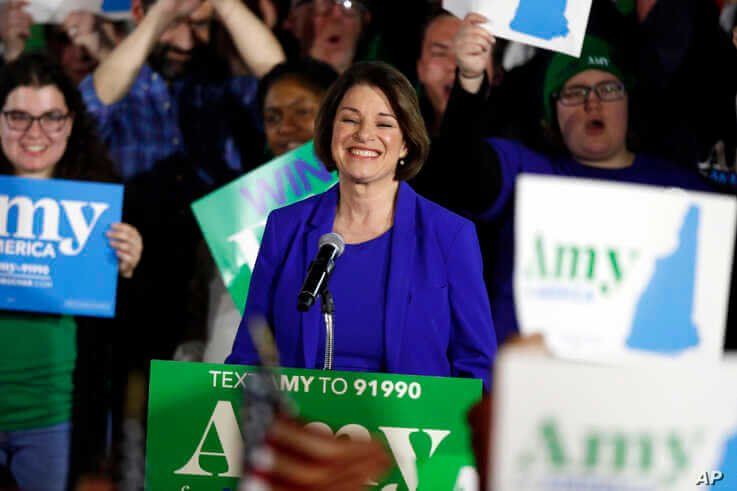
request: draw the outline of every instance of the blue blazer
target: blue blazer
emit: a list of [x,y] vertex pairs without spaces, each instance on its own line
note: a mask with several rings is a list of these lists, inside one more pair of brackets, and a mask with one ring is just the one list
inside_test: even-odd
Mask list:
[[[496,350],[496,341],[488,296],[483,278],[481,254],[474,225],[469,221],[416,194],[406,183],[400,183],[395,211],[385,310],[385,356],[387,372],[393,373],[480,378],[488,391],[492,363]],[[317,368],[319,333],[324,327],[319,304],[306,313],[296,311],[297,296],[311,260],[315,257],[320,236],[332,230],[339,196],[338,185],[326,192],[272,212],[269,216],[251,281],[244,314],[227,363],[258,364],[258,358],[246,327],[250,316],[262,314],[273,328],[282,363],[286,367]]]

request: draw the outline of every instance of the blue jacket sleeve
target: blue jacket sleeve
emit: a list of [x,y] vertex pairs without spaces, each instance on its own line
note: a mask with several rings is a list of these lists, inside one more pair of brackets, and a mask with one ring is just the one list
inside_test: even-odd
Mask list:
[[465,221],[456,234],[455,239],[446,253],[446,261],[448,272],[449,297],[453,327],[449,352],[453,376],[483,379],[485,392],[491,389],[491,367],[497,350],[496,339],[489,300],[483,277],[483,267],[480,248],[474,225]]
[[269,214],[257,258],[251,278],[248,294],[243,316],[236,335],[231,353],[224,362],[236,364],[258,365],[260,361],[247,328],[249,320],[255,316],[262,316],[273,327],[273,292],[276,271],[278,266],[278,247],[273,214]]
[[497,218],[513,199],[517,178],[521,173],[554,174],[552,163],[551,159],[535,152],[519,142],[495,138],[491,138],[484,141],[493,150],[499,170],[498,187],[496,198],[486,210],[477,214],[474,218],[486,221]]

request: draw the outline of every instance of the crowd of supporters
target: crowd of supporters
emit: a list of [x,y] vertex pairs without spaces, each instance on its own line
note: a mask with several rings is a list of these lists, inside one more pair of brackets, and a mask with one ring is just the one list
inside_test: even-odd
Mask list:
[[[37,450],[8,444],[7,434],[63,425],[72,452],[60,457],[69,479],[53,489],[85,487],[101,476],[127,490],[142,485],[142,439],[134,439],[135,428],[145,428],[146,380],[150,359],[224,360],[204,350],[216,324],[228,324],[234,337],[239,318],[213,266],[189,204],[313,138],[317,113],[330,85],[356,61],[379,60],[395,66],[414,84],[432,146],[423,170],[409,182],[418,193],[474,221],[481,241],[485,277],[499,345],[517,333],[512,284],[514,178],[522,171],[737,194],[737,41],[733,41],[737,3],[724,0],[594,0],[581,59],[494,38],[481,26],[486,20],[475,13],[462,20],[444,11],[436,0],[132,0],[130,20],[122,21],[89,12],[72,12],[59,24],[35,25],[25,0],[0,2],[0,90],[0,135],[3,139],[0,173],[18,174],[3,135],[24,125],[20,111],[31,115],[29,136],[43,140],[73,114],[75,132],[86,131],[82,145],[71,132],[48,177],[122,182],[125,186],[125,238],[135,250],[123,246],[116,318],[111,321],[16,317],[0,313],[0,341],[36,330],[67,329],[54,343],[66,346],[63,357],[46,359],[54,374],[37,391],[67,391],[69,398],[32,421],[14,401],[0,403],[0,486],[33,477],[33,467],[23,467],[23,453]],[[11,97],[17,88],[56,86],[63,96],[56,123],[48,114]],[[0,392],[12,395],[20,362],[12,342],[0,342]],[[737,300],[731,295],[725,348],[736,348]],[[19,404],[41,404],[42,397],[23,395]],[[28,344],[28,356],[39,356],[45,346]]]

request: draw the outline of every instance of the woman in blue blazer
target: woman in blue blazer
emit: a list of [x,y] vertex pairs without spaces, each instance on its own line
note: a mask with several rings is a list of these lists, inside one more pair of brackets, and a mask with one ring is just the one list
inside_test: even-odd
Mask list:
[[402,74],[383,63],[358,63],[345,72],[327,94],[316,121],[315,151],[329,170],[337,169],[340,183],[324,193],[270,213],[250,285],[244,316],[227,363],[258,364],[258,359],[246,326],[251,316],[264,315],[273,329],[284,367],[322,368],[325,349],[325,329],[319,305],[304,313],[297,311],[297,296],[310,263],[317,253],[319,237],[331,231],[340,234],[346,242],[345,252],[337,260],[329,285],[335,300],[334,369],[480,378],[488,390],[491,366],[496,350],[494,328],[482,274],[482,260],[473,223],[417,195],[404,181],[418,173],[427,156],[429,141],[412,86]]

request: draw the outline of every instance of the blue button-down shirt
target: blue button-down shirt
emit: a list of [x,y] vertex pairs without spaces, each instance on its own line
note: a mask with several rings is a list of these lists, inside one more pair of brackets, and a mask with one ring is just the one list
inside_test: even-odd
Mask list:
[[189,162],[195,168],[187,170],[194,173],[205,188],[212,188],[223,184],[243,172],[237,132],[244,129],[232,124],[238,114],[250,121],[251,128],[258,128],[256,105],[258,81],[252,77],[238,77],[216,81],[187,77],[169,84],[147,65],[144,65],[126,97],[113,105],[106,105],[98,98],[91,75],[82,81],[80,88],[88,110],[97,120],[100,136],[107,145],[124,181],[129,181],[140,174],[153,171],[158,162],[174,160]]

